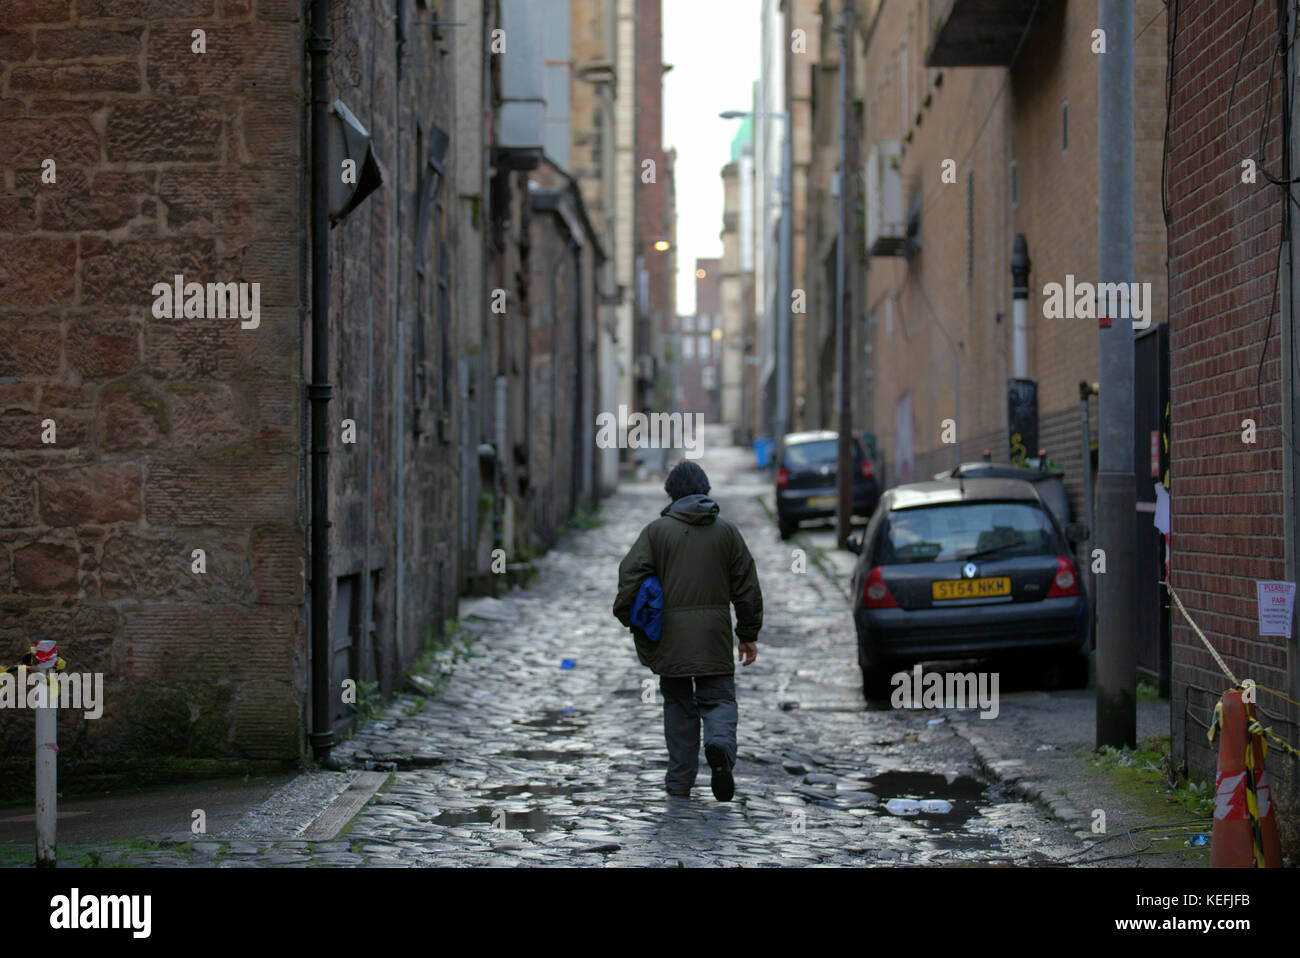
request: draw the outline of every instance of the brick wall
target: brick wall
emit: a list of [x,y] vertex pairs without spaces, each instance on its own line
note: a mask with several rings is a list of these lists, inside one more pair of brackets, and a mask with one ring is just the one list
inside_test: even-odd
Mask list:
[[[54,637],[75,669],[106,672],[106,708],[97,723],[61,714],[65,757],[73,763],[149,759],[296,761],[308,724],[306,565],[307,476],[305,392],[309,365],[305,53],[301,4],[279,0],[183,0],[177,3],[82,1],[6,6],[0,15],[0,411],[0,660],[9,661],[35,638]],[[430,226],[420,240],[416,200],[434,124],[452,129],[447,37],[426,28],[409,30],[399,85],[397,30],[386,8],[355,2],[331,4],[330,98],[341,97],[371,132],[386,180],[331,236],[331,583],[355,575],[367,613],[354,635],[331,615],[331,629],[351,643],[333,675],[394,686],[427,635],[455,612],[457,503],[455,319],[445,304],[456,293],[455,244],[442,203],[452,187],[430,192]],[[260,325],[244,330],[237,319],[157,318],[151,288],[179,273],[188,281],[260,283]],[[31,732],[20,716],[0,733],[24,755]],[[57,442],[42,442],[41,422],[54,421]],[[343,420],[356,423],[356,444],[343,442]],[[195,29],[205,30],[206,53],[192,52]],[[57,180],[41,181],[46,158],[56,161]],[[196,548],[205,552],[206,573],[192,572]],[[406,471],[393,471],[400,443]],[[398,536],[407,544],[399,569]]]
[[589,497],[592,484],[584,474],[583,451],[594,444],[595,411],[591,411],[595,392],[594,341],[594,248],[580,218],[576,190],[555,170],[546,165],[533,174],[531,238],[530,299],[535,305],[529,318],[530,405],[529,418],[529,467],[533,547],[539,552],[552,547],[584,496]]
[[[1175,74],[1169,144],[1172,472],[1171,582],[1194,619],[1236,674],[1295,697],[1285,640],[1257,636],[1255,580],[1284,578],[1281,436],[1269,423],[1280,423],[1280,340],[1274,316],[1271,339],[1267,331],[1273,311],[1282,206],[1280,192],[1260,177],[1256,184],[1241,183],[1241,159],[1254,155],[1268,86],[1276,82],[1268,67],[1277,41],[1273,13],[1257,10],[1246,44],[1230,122],[1226,123],[1227,102],[1250,4],[1244,0],[1181,3],[1173,54]],[[1195,768],[1211,776],[1216,760],[1201,727],[1227,682],[1191,630],[1174,611],[1172,716],[1175,751]],[[1275,797],[1293,820],[1296,803],[1295,763],[1274,751],[1268,756]],[[1259,696],[1277,732],[1295,743],[1296,726],[1276,698]],[[1282,152],[1276,107],[1265,130],[1264,165],[1276,167]],[[1250,418],[1259,425],[1256,444],[1242,443],[1242,420]]]
[[[296,3],[190,0],[174,3],[57,2],[7,5],[0,12],[0,327],[0,470],[3,474],[0,547],[0,657],[7,661],[37,638],[54,637],[75,670],[106,672],[104,716],[91,724],[72,712],[60,714],[65,751],[72,760],[114,750],[159,755],[296,758],[305,681],[302,524],[299,509],[301,410],[298,392],[300,277],[298,267],[302,25]],[[154,318],[152,286],[179,273],[189,282],[260,282],[260,326],[241,330],[238,319]],[[20,716],[4,723],[6,746],[30,747],[30,729]],[[206,54],[190,51],[194,29],[206,30]],[[195,549],[205,549],[207,573],[191,572]],[[55,423],[56,442],[42,442],[41,422]],[[54,161],[54,182],[41,180],[44,161]]]
[[[991,447],[994,459],[1006,461],[1006,381],[1014,372],[1010,254],[1015,234],[1025,234],[1032,263],[1027,307],[1029,375],[1039,381],[1039,442],[1065,470],[1067,490],[1078,514],[1083,514],[1077,383],[1097,377],[1097,328],[1093,320],[1044,318],[1041,289],[1072,272],[1079,281],[1097,282],[1096,129],[1097,55],[1090,52],[1096,10],[1081,4],[1050,4],[1029,34],[1010,76],[1001,68],[924,68],[922,56],[929,43],[928,25],[910,16],[906,5],[885,5],[857,73],[867,112],[861,151],[865,162],[872,144],[881,139],[903,139],[904,204],[920,195],[922,248],[910,262],[901,257],[874,257],[870,263],[864,312],[871,313],[874,408],[860,427],[877,433],[895,462],[895,402],[905,391],[911,394],[916,478],[950,467],[953,450],[939,443],[941,420],[955,417],[966,461]],[[1139,0],[1134,16],[1137,33],[1135,279],[1152,283],[1153,323],[1165,320],[1164,230],[1158,188],[1163,130],[1164,16],[1160,0]],[[960,345],[960,409],[954,401],[954,353]],[[943,160],[954,160],[955,183],[941,181]],[[1068,131],[1062,131],[1062,104],[1068,104]],[[891,482],[907,479],[891,470]]]
[[[792,288],[809,291],[818,281],[812,272],[814,251],[808,234],[816,147],[812,133],[812,79],[816,65],[822,57],[821,40],[823,33],[821,0],[792,0],[782,4],[783,19],[782,42],[785,55],[783,90],[791,127],[792,179],[791,200]],[[788,420],[791,431],[818,427],[813,418],[817,407],[808,397],[820,386],[809,374],[809,351],[813,348],[809,338],[816,335],[816,322],[805,313],[793,312],[791,316],[790,345],[791,410]],[[793,33],[800,30],[801,49],[793,50]],[[835,51],[828,51],[828,56],[835,58]]]
[[[898,463],[895,417],[898,397],[910,393],[916,470],[909,476],[891,467],[890,482],[925,477],[952,465],[951,447],[940,444],[942,420],[955,418],[965,457],[968,439],[1003,428],[1005,420],[1005,381],[1010,372],[1010,278],[1008,261],[1012,239],[1007,180],[1009,90],[1001,90],[1007,71],[997,68],[928,68],[923,64],[931,27],[908,6],[885,3],[868,47],[856,66],[857,85],[864,102],[864,121],[859,153],[864,167],[878,140],[903,140],[902,173],[904,210],[920,197],[921,249],[909,260],[901,256],[875,256],[869,262],[861,311],[872,315],[873,415],[858,427],[878,434],[890,463]],[[954,358],[960,356],[960,404],[955,397]],[[952,160],[952,183],[941,179],[944,160]],[[855,356],[865,356],[863,346],[855,343]]]
[[[662,140],[663,119],[662,106],[662,0],[640,0],[637,5],[635,86],[635,153],[636,175],[635,200],[635,255],[640,257],[648,275],[648,302],[637,304],[642,316],[648,319],[649,336],[636,347],[638,353],[657,355],[659,359],[658,375],[666,374],[663,362],[663,337],[670,327],[671,309],[669,289],[672,251],[656,251],[653,244],[662,239],[675,243],[675,237],[670,235],[671,175]],[[654,161],[654,181],[647,183],[646,160]]]
[[[371,133],[375,152],[386,171],[383,185],[331,231],[331,325],[334,390],[328,413],[335,430],[331,459],[331,633],[347,635],[338,600],[338,580],[350,577],[359,609],[346,661],[334,660],[335,680],[375,681],[385,694],[400,686],[409,662],[455,613],[460,580],[460,394],[458,368],[462,320],[453,305],[462,300],[459,238],[453,220],[459,151],[449,145],[439,175],[429,161],[436,129],[452,136],[455,113],[451,29],[434,29],[412,21],[450,19],[448,3],[409,9],[399,52],[398,31],[386,6],[356,1],[331,6],[330,96],[341,98]],[[340,425],[345,418],[357,424],[356,444],[340,442]]]

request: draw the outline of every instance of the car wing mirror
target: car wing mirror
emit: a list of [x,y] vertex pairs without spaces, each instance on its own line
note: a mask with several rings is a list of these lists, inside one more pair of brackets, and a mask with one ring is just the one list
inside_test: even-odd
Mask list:
[[845,546],[848,551],[857,555],[861,555],[863,548],[863,544],[861,539],[856,537],[849,537],[846,541]]

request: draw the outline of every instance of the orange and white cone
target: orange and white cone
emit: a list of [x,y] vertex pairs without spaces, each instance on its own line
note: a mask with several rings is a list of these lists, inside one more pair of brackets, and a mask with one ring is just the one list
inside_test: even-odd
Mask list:
[[1220,735],[1220,743],[1210,867],[1281,867],[1281,850],[1264,761],[1266,746],[1263,735],[1250,732],[1256,725],[1253,704],[1243,702],[1241,690],[1226,691],[1215,712],[1209,735],[1212,742],[1217,730]]

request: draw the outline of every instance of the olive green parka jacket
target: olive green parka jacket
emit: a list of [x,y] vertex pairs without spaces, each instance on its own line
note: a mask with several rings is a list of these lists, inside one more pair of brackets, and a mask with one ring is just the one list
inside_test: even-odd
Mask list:
[[718,517],[719,505],[707,495],[688,495],[666,506],[658,519],[646,526],[619,566],[618,592],[612,612],[625,627],[630,627],[631,610],[643,578],[653,574],[659,577],[665,595],[661,641],[652,642],[637,630],[633,630],[638,659],[657,674],[670,677],[735,674],[735,656],[730,605],[736,606],[736,638],[741,642],[754,642],[762,626],[762,595],[753,559],[738,528]]

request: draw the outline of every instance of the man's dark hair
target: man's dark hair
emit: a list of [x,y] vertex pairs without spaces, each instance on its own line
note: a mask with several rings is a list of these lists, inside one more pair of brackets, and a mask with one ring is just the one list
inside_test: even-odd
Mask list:
[[673,501],[688,495],[709,493],[710,488],[709,481],[703,469],[692,460],[683,460],[674,467],[667,476],[664,487],[666,492]]

